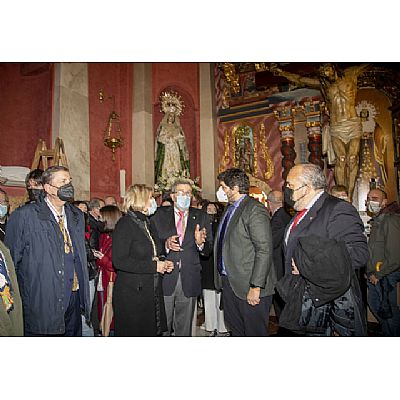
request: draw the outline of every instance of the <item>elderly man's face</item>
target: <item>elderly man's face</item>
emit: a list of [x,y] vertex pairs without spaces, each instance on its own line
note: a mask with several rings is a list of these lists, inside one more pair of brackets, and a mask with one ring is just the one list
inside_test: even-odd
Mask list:
[[286,183],[286,187],[292,190],[292,199],[295,203],[293,207],[297,212],[303,209],[305,205],[302,200],[308,195],[311,189],[308,184],[304,183],[301,177],[302,169],[299,167],[293,167],[289,172]]

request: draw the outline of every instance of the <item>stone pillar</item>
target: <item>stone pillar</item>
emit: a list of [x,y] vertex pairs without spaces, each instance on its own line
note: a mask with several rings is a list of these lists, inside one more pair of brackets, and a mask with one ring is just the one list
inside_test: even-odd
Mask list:
[[154,186],[154,139],[152,117],[152,63],[134,63],[133,75],[133,96],[132,134],[132,183],[144,183],[151,186]]
[[89,136],[89,113],[88,90],[88,74],[87,63],[55,63],[55,75],[53,105],[52,130],[52,147],[54,147],[56,138],[59,137],[63,140],[66,154],[75,190],[75,199],[81,199],[88,200],[90,197],[90,159]]
[[199,63],[200,97],[200,159],[201,171],[202,197],[211,200],[215,200],[216,178],[218,171],[218,160],[217,135],[213,84],[213,67],[208,63]]

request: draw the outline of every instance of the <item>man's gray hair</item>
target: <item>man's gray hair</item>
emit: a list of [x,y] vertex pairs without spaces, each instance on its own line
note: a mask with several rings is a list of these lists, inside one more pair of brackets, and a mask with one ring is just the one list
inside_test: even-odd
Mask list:
[[192,182],[190,180],[183,178],[177,178],[173,183],[171,187],[171,191],[172,193],[176,193],[176,189],[177,185],[184,184],[189,185],[192,189]]
[[306,184],[310,185],[314,189],[326,189],[327,185],[326,178],[323,170],[319,166],[309,163],[304,164],[297,164],[302,166],[302,171],[299,176],[301,181]]
[[88,203],[88,207],[89,211],[93,210],[95,208],[100,208],[101,201],[103,201],[102,199],[96,198],[92,198]]

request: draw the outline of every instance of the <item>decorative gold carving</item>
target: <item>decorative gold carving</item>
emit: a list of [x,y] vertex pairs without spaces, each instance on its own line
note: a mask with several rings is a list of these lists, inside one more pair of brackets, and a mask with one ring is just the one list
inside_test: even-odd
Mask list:
[[223,63],[223,69],[225,77],[227,82],[230,87],[231,93],[236,94],[240,93],[240,89],[239,78],[238,74],[236,72],[234,63]]
[[325,103],[318,100],[313,101],[304,101],[300,108],[303,112],[306,118],[305,126],[308,128],[315,128],[321,126],[321,112],[323,112],[325,108]]
[[260,126],[259,136],[260,140],[260,147],[265,161],[266,169],[264,175],[264,179],[268,180],[271,179],[274,174],[274,166],[266,144],[266,138],[265,127],[264,123],[261,123]]
[[226,170],[229,162],[229,135],[228,130],[225,130],[224,137],[224,154],[222,158],[221,159],[219,170],[219,172]]
[[267,70],[267,68],[266,63],[254,63],[255,71],[258,72],[262,72]]
[[258,148],[257,137],[255,134],[253,137],[254,144],[253,146],[254,150],[253,167],[254,172],[254,176],[257,176],[258,174]]
[[235,127],[232,131],[232,153],[231,151],[232,157],[232,166],[235,167],[237,166],[237,162],[236,151],[237,144],[236,131],[237,127]]
[[255,139],[254,132],[254,127],[247,120],[245,123],[235,126],[232,130],[232,134],[234,137],[235,148],[233,153],[235,158],[234,159],[234,167],[239,168],[243,170],[249,174],[254,174],[254,143]]
[[230,107],[230,102],[229,104],[230,98],[230,91],[228,86],[225,86],[222,93],[222,109],[229,109]]

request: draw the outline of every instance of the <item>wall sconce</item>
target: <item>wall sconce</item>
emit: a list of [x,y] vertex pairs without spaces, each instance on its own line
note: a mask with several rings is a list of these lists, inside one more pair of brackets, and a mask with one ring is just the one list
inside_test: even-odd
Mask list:
[[99,94],[99,98],[100,104],[109,99],[113,99],[113,109],[110,114],[108,120],[106,128],[104,131],[104,137],[103,141],[104,145],[112,150],[112,160],[115,161],[115,152],[117,148],[123,146],[123,139],[121,138],[120,119],[118,115],[115,111],[115,96],[106,97],[104,93],[103,89],[100,89]]

